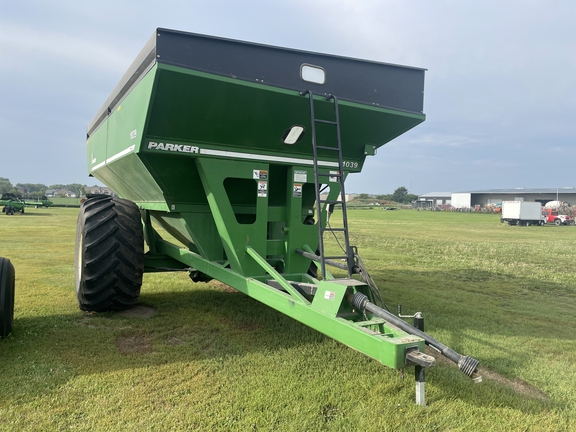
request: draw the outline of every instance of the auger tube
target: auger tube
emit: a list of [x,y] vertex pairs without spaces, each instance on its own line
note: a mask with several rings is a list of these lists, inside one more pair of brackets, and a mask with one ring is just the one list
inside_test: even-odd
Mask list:
[[481,382],[482,378],[477,369],[479,362],[475,359],[469,356],[463,356],[432,337],[389,312],[381,308],[370,302],[367,296],[359,292],[349,296],[349,302],[354,308],[362,312],[366,311],[387,321],[410,334],[423,338],[425,343],[438,351],[444,356],[456,364],[463,373],[478,382]]

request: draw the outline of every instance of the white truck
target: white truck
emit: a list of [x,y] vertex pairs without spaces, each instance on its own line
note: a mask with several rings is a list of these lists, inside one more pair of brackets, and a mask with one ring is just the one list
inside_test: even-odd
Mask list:
[[502,214],[501,221],[502,223],[506,222],[510,225],[518,225],[522,226],[537,225],[543,226],[546,223],[547,215],[543,212],[541,203],[537,202],[511,201],[502,201]]

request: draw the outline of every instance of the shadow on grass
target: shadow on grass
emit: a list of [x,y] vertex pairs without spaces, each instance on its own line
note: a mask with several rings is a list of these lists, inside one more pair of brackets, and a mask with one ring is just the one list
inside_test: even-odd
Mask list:
[[45,212],[45,211],[41,213],[33,210],[26,210],[24,214],[20,213],[16,215],[13,215],[13,217],[18,217],[16,218],[23,217],[27,217],[27,218],[40,216],[38,217],[53,216],[54,216],[54,214]]
[[[301,348],[307,345],[324,343],[328,338],[304,325],[238,292],[218,286],[214,289],[197,284],[188,291],[149,293],[144,288],[140,303],[157,312],[146,318],[115,313],[90,314],[81,312],[33,318],[20,318],[15,321],[13,335],[0,343],[2,376],[9,382],[0,393],[17,386],[25,398],[35,398],[39,392],[49,392],[75,376],[107,373],[127,369],[228,358],[242,357],[250,353],[264,353]],[[500,352],[512,369],[519,370],[532,360],[527,352],[500,345],[494,335],[499,333],[529,338],[534,335],[534,329],[526,326],[506,326],[505,316],[502,325],[485,325],[491,314],[460,304],[463,297],[477,296],[473,301],[486,302],[487,292],[473,293],[469,284],[462,288],[462,297],[451,290],[448,297],[442,296],[442,283],[430,284],[430,280],[446,281],[446,273],[426,274],[427,286],[421,286],[415,291],[386,287],[398,281],[382,282],[381,290],[387,295],[398,295],[399,299],[414,304],[423,303],[429,311],[439,310],[444,318],[438,319],[438,312],[431,313],[427,323],[427,331],[449,333],[448,340],[441,340],[458,352],[472,339],[487,349]],[[478,402],[490,400],[489,394],[498,386],[476,386],[455,368],[439,364],[437,373],[433,368],[429,373],[437,393],[435,399],[461,399],[471,404],[488,407],[495,402]],[[564,405],[555,401],[528,398],[510,391],[504,405],[533,414]],[[412,370],[408,368],[406,386],[412,387]],[[470,336],[469,330],[488,333],[486,337]],[[42,385],[22,385],[22,380]],[[383,380],[394,375],[382,372]],[[384,281],[385,276],[375,273],[376,278]],[[339,359],[326,358],[327,365]],[[437,296],[431,302],[429,295]],[[461,352],[476,357],[474,353]],[[522,285],[527,281],[515,281]]]
[[[516,376],[518,372],[528,368],[540,357],[554,357],[556,362],[566,361],[566,368],[570,367],[571,359],[576,353],[572,340],[575,328],[571,318],[575,293],[572,287],[551,282],[475,269],[457,269],[448,271],[379,271],[371,274],[377,282],[385,300],[394,299],[388,305],[393,312],[398,304],[402,304],[406,313],[422,312],[426,320],[426,332],[463,355],[469,355],[479,360],[481,367],[488,368],[487,375],[521,395],[541,400],[547,398],[541,390],[528,384],[524,385]],[[539,380],[547,381],[543,373]]]

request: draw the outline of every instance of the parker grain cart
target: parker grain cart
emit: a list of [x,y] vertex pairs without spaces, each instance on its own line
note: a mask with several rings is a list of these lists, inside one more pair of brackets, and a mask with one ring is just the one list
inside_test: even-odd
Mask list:
[[[188,271],[195,282],[216,279],[285,314],[395,369],[416,366],[417,403],[424,405],[424,370],[436,361],[424,352],[426,343],[453,360],[466,375],[478,379],[476,359],[460,355],[416,328],[423,319],[418,315],[413,326],[386,310],[378,290],[349,240],[344,181],[348,174],[360,172],[368,155],[374,155],[377,148],[424,121],[423,107],[424,69],[414,68],[267,46],[158,28],[87,128],[88,171],[122,197],[92,196],[82,204],[78,219],[76,255],[76,291],[81,310],[100,311],[128,308],[137,302],[144,272]],[[339,238],[343,251],[325,253],[327,236]],[[181,244],[165,241],[155,229],[158,224]],[[337,223],[328,219],[334,206],[339,206]],[[327,267],[334,267],[346,277],[334,278]]]

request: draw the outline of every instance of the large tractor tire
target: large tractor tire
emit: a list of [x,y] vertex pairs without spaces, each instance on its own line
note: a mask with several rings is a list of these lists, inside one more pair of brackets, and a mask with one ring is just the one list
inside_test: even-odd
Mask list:
[[0,257],[0,338],[4,338],[9,335],[12,329],[13,322],[14,308],[15,278],[15,272],[12,263],[6,258]]
[[133,202],[104,195],[98,195],[88,199],[81,205],[77,225],[75,266],[76,270],[76,294],[81,310],[98,312],[127,309],[136,303],[140,294],[144,265],[144,251],[143,228],[139,209]]

